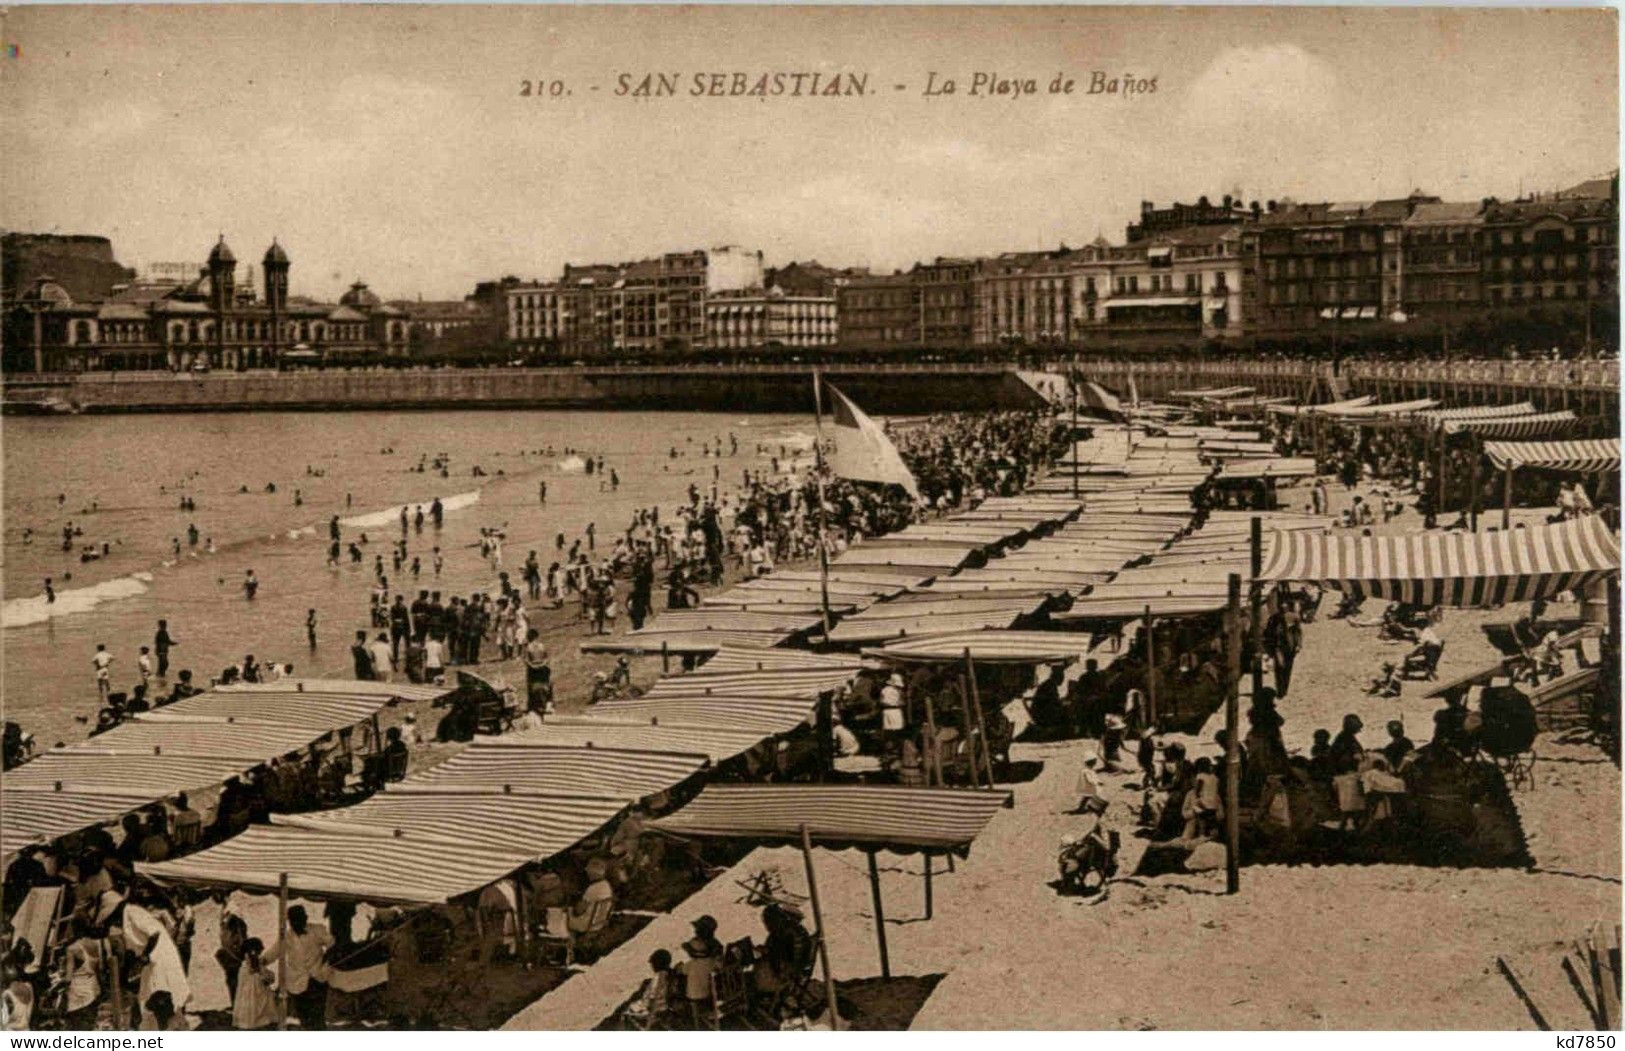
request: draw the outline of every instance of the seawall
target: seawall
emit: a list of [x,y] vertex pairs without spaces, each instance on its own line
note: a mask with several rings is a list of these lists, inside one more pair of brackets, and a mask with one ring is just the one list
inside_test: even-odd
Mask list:
[[[801,412],[811,406],[812,368],[805,365],[677,365],[514,369],[373,369],[276,372],[25,374],[5,377],[3,406],[7,413],[70,412],[74,413],[517,408],[703,410],[741,412]],[[1528,400],[1542,409],[1611,416],[1618,413],[1617,362],[1424,362],[1346,362],[1337,381],[1343,391],[1391,401],[1430,397],[1452,404],[1481,404]],[[870,411],[891,414],[1007,408],[1034,404],[1031,390],[1004,364],[835,365],[823,368],[825,377]],[[1131,381],[1142,398],[1160,398],[1180,389],[1244,386],[1266,395],[1324,400],[1330,386],[1330,369],[1298,361],[1135,362],[1080,364],[1081,374],[1125,394]]]

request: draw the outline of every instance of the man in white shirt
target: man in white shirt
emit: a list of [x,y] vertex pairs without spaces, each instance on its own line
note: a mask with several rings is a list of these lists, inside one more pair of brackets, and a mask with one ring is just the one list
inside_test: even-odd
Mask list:
[[391,648],[387,633],[380,633],[369,647],[372,657],[374,678],[381,682],[389,682],[392,678],[393,668]]
[[426,638],[423,646],[425,675],[429,682],[433,682],[444,674],[445,650],[444,644],[437,636],[431,635]]
[[114,659],[112,655],[106,651],[105,645],[99,643],[92,659],[96,684],[100,697],[105,701],[110,690],[110,666]]
[[331,972],[324,956],[335,941],[325,925],[310,925],[304,905],[293,905],[287,912],[289,931],[285,939],[263,955],[262,960],[268,964],[281,960],[286,955],[286,982],[290,1003],[304,1030],[326,1029],[327,980]]

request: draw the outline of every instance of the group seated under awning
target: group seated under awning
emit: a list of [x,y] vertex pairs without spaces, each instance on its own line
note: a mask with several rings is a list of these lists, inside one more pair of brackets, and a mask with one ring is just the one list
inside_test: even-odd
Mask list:
[[0,838],[8,855],[30,843],[46,842],[91,826],[112,822],[178,794],[211,789],[275,758],[305,750],[333,732],[359,726],[399,699],[437,699],[453,692],[450,688],[342,680],[310,679],[217,687],[158,709],[138,714],[135,719],[79,743],[50,750],[6,773],[0,785]]

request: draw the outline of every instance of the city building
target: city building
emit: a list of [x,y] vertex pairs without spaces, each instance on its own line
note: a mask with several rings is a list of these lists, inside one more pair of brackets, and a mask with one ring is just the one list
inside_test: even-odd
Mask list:
[[840,268],[828,267],[813,260],[806,262],[793,262],[783,267],[766,269],[763,275],[763,286],[767,288],[778,287],[790,296],[833,296],[837,288],[852,278],[869,276],[869,270],[861,268]]
[[714,349],[808,349],[834,345],[837,340],[836,300],[834,296],[793,296],[776,286],[765,290],[737,290],[720,292],[708,297],[705,305],[706,315],[707,346]]
[[976,315],[975,294],[977,267],[975,259],[938,257],[930,263],[917,263],[908,276],[919,288],[919,341],[923,346],[939,348],[962,348],[972,344]]
[[1106,320],[1101,334],[1108,338],[1172,337],[1213,338],[1239,335],[1245,320],[1242,296],[1244,261],[1242,255],[1242,225],[1238,222],[1158,229],[1105,253],[1110,265],[1110,297],[1103,305]]
[[507,339],[518,352],[575,358],[626,353],[682,352],[707,346],[706,301],[711,295],[763,287],[762,254],[729,246],[616,264],[581,266],[567,264],[558,282],[517,283],[504,288]]
[[1484,202],[1444,202],[1418,204],[1401,226],[1403,249],[1399,271],[1399,293],[1396,317],[1419,322],[1452,322],[1461,320],[1482,310],[1479,244],[1483,221]]
[[1211,204],[1208,197],[1202,195],[1195,204],[1188,205],[1177,202],[1160,210],[1151,201],[1141,201],[1140,222],[1127,225],[1124,239],[1131,244],[1155,235],[1200,226],[1234,226],[1247,220],[1251,215],[1237,196],[1225,195],[1219,205]]
[[1610,180],[1594,180],[1564,192],[1506,202],[1488,201],[1484,209],[1481,242],[1484,301],[1493,309],[1529,306],[1533,303],[1559,307],[1592,302],[1614,302],[1618,294],[1618,173]]
[[1302,204],[1270,202],[1269,209],[1246,225],[1240,249],[1253,273],[1241,301],[1254,332],[1331,330],[1334,323],[1362,323],[1402,316],[1401,275],[1403,225],[1419,205],[1440,203],[1439,198],[1416,193],[1404,198],[1369,202]]
[[275,241],[263,256],[264,298],[237,287],[237,261],[222,237],[209,253],[207,263],[192,280],[181,283],[145,280],[113,285],[104,294],[76,296],[52,275],[42,274],[5,310],[5,369],[10,370],[59,371],[138,369],[200,370],[275,367],[294,351],[298,360],[329,362],[368,360],[407,353],[408,320],[358,280],[334,305],[288,294],[289,256]]
[[870,349],[919,347],[921,339],[920,310],[920,285],[907,273],[851,278],[836,291],[838,328],[841,344],[848,347]]
[[981,262],[977,269],[974,298],[975,310],[972,338],[979,346],[1015,342],[1035,344],[1071,342],[1076,336],[1074,321],[1073,269],[1070,253],[1064,248],[1057,250],[1006,253]]

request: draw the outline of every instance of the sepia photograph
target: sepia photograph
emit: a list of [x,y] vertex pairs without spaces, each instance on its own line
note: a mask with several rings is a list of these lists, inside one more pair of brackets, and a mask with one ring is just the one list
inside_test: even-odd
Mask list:
[[1487,1031],[1604,1050],[1621,1028],[1619,21],[1614,7],[24,3],[0,8],[0,867],[0,1022],[8,1047],[154,1048],[241,1033],[652,1032],[717,1043],[738,1032],[1091,1031],[1111,1045],[1250,1034]]

